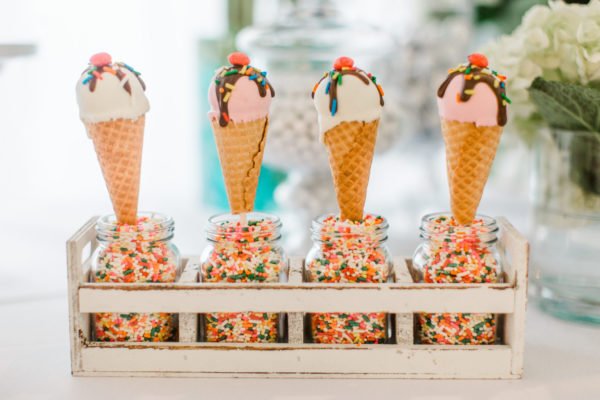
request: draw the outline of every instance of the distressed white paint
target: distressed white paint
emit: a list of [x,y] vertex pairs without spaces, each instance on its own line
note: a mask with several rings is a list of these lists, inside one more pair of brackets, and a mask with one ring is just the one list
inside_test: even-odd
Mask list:
[[[288,336],[288,344],[302,344],[304,341],[304,312],[287,312]],[[304,263],[302,258],[291,258],[289,262],[288,281],[289,284],[301,284],[302,282]]]
[[[396,343],[400,345],[412,345],[414,342],[414,313],[398,313],[395,315],[396,321],[395,328],[396,326]],[[393,268],[394,278],[396,283],[411,283],[413,280],[407,265],[405,259],[401,257],[394,258]]]
[[[178,335],[179,342],[187,342],[192,343],[198,341],[198,313],[179,313],[178,317],[179,323]],[[200,262],[199,257],[192,257],[187,260],[183,260],[184,265],[184,269],[179,279],[179,283],[194,283],[198,282],[200,269]]]
[[212,312],[217,303],[221,312],[233,312],[257,310],[268,312],[342,312],[350,309],[354,312],[388,311],[393,312],[482,312],[506,313],[514,311],[515,291],[510,284],[472,284],[468,285],[407,283],[361,284],[276,283],[251,285],[202,283],[194,284],[117,284],[88,283],[80,285],[79,294],[79,305],[82,312],[162,312]]
[[344,346],[269,344],[250,346],[199,343],[192,346],[183,345],[149,346],[100,344],[85,348],[83,352],[83,367],[89,371],[112,371],[119,374],[132,371],[161,373],[171,371],[176,366],[182,371],[201,374],[206,373],[231,374],[238,376],[250,373],[287,375],[349,374],[379,375],[384,374],[434,377],[438,371],[446,376],[466,378],[470,377],[493,378],[499,376],[510,377],[511,348],[504,346],[471,346],[452,349],[435,346],[409,346],[401,348],[391,345]]
[[[88,242],[95,246],[94,218],[90,221],[68,241],[72,363],[73,375],[82,376],[250,376],[424,378],[428,379],[463,378],[506,379],[522,375],[528,255],[528,244],[505,219],[499,218],[502,231],[499,246],[505,257],[508,282],[490,285],[430,285],[412,282],[409,267],[401,258],[394,261],[395,283],[364,285],[302,284],[302,259],[291,259],[286,283],[256,285],[204,284],[198,282],[198,260],[194,257],[189,260],[178,282],[174,284],[88,284],[89,256],[82,263],[81,254]],[[396,313],[396,344],[353,346],[336,346],[303,344],[303,312],[326,312],[347,310],[350,303],[354,312],[379,310]],[[482,312],[505,313],[504,345],[486,346],[435,346],[413,345],[412,313],[420,311],[443,312]],[[288,343],[247,345],[197,342],[197,313],[213,311],[216,303],[220,311],[245,311],[253,309],[288,313]],[[123,311],[164,311],[180,313],[180,343],[89,343],[89,313],[96,311]]]

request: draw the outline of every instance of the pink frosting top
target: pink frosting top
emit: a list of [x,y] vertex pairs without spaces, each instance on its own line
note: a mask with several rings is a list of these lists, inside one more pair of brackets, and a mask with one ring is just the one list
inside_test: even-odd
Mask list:
[[[247,122],[263,118],[268,115],[272,97],[269,93],[263,97],[260,96],[259,91],[255,82],[249,80],[247,75],[238,79],[228,101],[228,106],[229,118],[236,122]],[[209,93],[209,101],[211,109],[208,114],[209,118],[218,120],[220,111],[216,93],[214,81],[210,84]]]
[[446,90],[443,98],[437,98],[439,114],[443,119],[464,122],[473,122],[478,126],[493,126],[498,125],[498,103],[497,96],[487,84],[483,83],[476,84],[474,90],[475,91],[468,101],[464,102],[456,101],[460,95],[464,84],[464,75],[461,74],[454,77],[449,84]]

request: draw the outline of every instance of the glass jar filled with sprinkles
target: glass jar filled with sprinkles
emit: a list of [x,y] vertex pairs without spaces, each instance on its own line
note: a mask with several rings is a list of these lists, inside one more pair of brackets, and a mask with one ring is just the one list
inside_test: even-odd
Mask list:
[[[201,281],[207,283],[251,283],[255,284],[285,281],[286,271],[286,262],[283,251],[279,243],[281,236],[281,223],[278,217],[256,212],[245,214],[245,221],[241,220],[240,215],[224,214],[210,217],[207,232],[208,244],[201,257]],[[252,311],[250,312],[219,312],[209,313],[202,316],[202,340],[210,342],[231,342],[242,343],[275,342],[282,336],[281,327],[281,317],[279,313]]]
[[[114,215],[102,216],[96,224],[98,245],[92,257],[92,270],[91,281],[99,283],[166,283],[176,281],[179,272],[180,258],[178,250],[171,241],[174,234],[174,222],[169,216],[157,213],[140,213],[136,225],[131,225],[118,223]],[[141,313],[121,312],[117,313],[94,313],[94,341],[130,341],[134,342],[149,341],[156,342],[174,340],[176,333],[176,314],[168,313]]]
[[[449,213],[436,213],[427,215],[422,218],[420,230],[421,243],[413,257],[413,266],[418,270],[422,283],[495,283],[501,280],[502,262],[496,247],[498,227],[494,218],[478,215],[471,225],[459,225]],[[417,337],[421,344],[463,345],[473,345],[494,344],[496,340],[497,315],[485,313],[423,313],[417,315]]]
[[[342,220],[336,215],[325,215],[318,218],[312,223],[312,237],[314,244],[306,258],[306,281],[319,283],[377,283],[386,282],[390,274],[391,260],[386,244],[388,224],[384,217],[368,214],[360,221]],[[307,314],[311,341],[315,343],[332,344],[384,343],[389,337],[389,314],[376,310],[366,313],[353,313],[350,306],[349,312],[321,313]]]

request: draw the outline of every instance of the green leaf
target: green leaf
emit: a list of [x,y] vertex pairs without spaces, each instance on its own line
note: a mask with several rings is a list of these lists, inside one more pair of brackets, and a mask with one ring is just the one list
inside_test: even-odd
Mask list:
[[552,81],[547,81],[538,76],[533,82],[529,90],[531,99],[536,105],[541,116],[551,127],[556,128],[574,130],[582,130],[596,132],[600,132],[600,90],[572,83]]

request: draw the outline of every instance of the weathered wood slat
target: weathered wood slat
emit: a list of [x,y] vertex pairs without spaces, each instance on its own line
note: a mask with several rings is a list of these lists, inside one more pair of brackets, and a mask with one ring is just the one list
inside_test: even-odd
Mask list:
[[[304,340],[304,312],[287,312],[288,339],[288,343],[293,344],[302,344]],[[303,275],[303,264],[304,262],[302,258],[290,258],[288,272],[288,283],[293,284],[298,284],[302,283]]]
[[518,375],[522,374],[523,370],[525,343],[525,326],[527,299],[528,269],[529,251],[529,243],[510,223],[506,218],[500,217],[498,221],[501,230],[500,243],[500,250],[504,256],[509,273],[514,277],[515,287],[514,296],[515,312],[505,315],[504,336],[504,343],[511,346],[513,352],[513,356],[511,360],[511,373]]
[[79,289],[80,308],[82,312],[122,312],[126,310],[130,312],[230,312],[260,310],[267,312],[364,312],[383,311],[401,313],[420,312],[481,312],[510,313],[514,311],[514,289],[509,285],[504,284],[492,285],[474,285],[470,287],[454,285],[443,285],[401,284],[388,283],[375,285],[313,284],[267,284],[260,286],[233,285],[217,287],[213,284],[179,285],[175,284],[152,287],[158,285],[133,285],[129,287],[125,285],[85,284]]
[[[178,320],[179,327],[178,332],[179,342],[196,342],[198,339],[198,313],[179,313]],[[178,281],[180,283],[193,283],[198,282],[198,277],[200,270],[200,264],[199,257],[191,257],[193,258],[182,260],[184,268],[182,273]]]
[[[414,313],[397,313],[395,316],[395,327],[396,343],[402,345],[412,345],[414,342]],[[404,258],[399,257],[394,259],[393,268],[394,278],[396,283],[411,283],[413,280]]]
[[412,346],[400,349],[394,346],[383,345],[375,346],[332,346],[304,345],[291,347],[285,344],[276,344],[256,346],[218,346],[198,343],[192,346],[109,346],[87,347],[83,349],[83,366],[85,370],[126,373],[132,371],[161,373],[171,371],[181,371],[201,373],[239,374],[254,373],[269,375],[287,375],[291,374],[308,375],[333,374],[340,376],[355,374],[367,377],[390,374],[432,377],[439,375],[457,378],[477,377],[482,378],[510,377],[511,348],[507,346],[473,346],[450,349],[437,346]]

